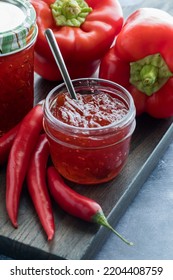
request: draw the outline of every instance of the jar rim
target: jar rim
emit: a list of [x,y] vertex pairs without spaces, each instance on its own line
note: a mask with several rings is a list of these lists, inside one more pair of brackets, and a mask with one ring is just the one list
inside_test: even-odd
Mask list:
[[33,39],[32,37],[31,41],[28,42],[28,44],[23,46],[22,48],[16,49],[8,53],[3,53],[3,55],[0,51],[0,58],[2,58],[8,56],[13,55],[19,52],[28,48],[33,45],[36,41],[38,33],[38,26],[36,26],[35,29]]
[[8,0],[4,2],[3,0],[0,0],[0,3],[4,3],[13,5],[21,9],[24,14],[24,20],[18,25],[13,28],[14,29],[3,31],[5,32],[0,32],[0,55],[10,54],[14,52],[22,49],[29,45],[36,37],[37,36],[36,15],[35,9],[29,1],[15,0]]
[[49,107],[49,101],[52,95],[58,90],[63,87],[66,87],[64,82],[62,83],[53,88],[48,94],[45,99],[44,104],[44,114],[47,119],[54,125],[60,126],[64,129],[71,130],[75,130],[78,132],[88,132],[86,131],[95,132],[105,129],[109,129],[116,126],[117,127],[121,127],[132,121],[135,117],[136,113],[136,111],[133,99],[131,95],[128,91],[128,90],[123,87],[120,85],[112,81],[104,79],[98,78],[77,78],[79,79],[74,79],[73,78],[72,83],[79,82],[99,82],[108,84],[108,85],[116,87],[120,91],[118,92],[117,90],[117,95],[121,93],[121,91],[124,93],[128,99],[129,100],[128,107],[128,112],[121,119],[111,123],[109,125],[98,127],[79,127],[68,124],[59,120],[55,117],[53,115]]

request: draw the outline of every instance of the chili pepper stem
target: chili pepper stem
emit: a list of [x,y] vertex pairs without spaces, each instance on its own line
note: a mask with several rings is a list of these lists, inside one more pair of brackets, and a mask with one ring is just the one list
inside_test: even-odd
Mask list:
[[97,212],[92,218],[92,221],[107,228],[113,232],[115,234],[124,242],[128,245],[132,246],[133,244],[134,243],[130,242],[127,240],[121,235],[116,231],[113,228],[108,222],[103,212],[101,211]]

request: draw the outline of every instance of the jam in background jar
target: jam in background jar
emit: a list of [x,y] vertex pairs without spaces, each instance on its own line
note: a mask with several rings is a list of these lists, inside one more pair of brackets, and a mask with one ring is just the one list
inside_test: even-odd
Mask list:
[[118,175],[122,169],[128,157],[130,144],[131,136],[135,128],[135,109],[132,97],[124,88],[112,82],[100,79],[78,79],[72,81],[79,100],[71,99],[64,84],[62,84],[53,89],[47,96],[44,107],[44,127],[47,134],[50,145],[51,158],[55,166],[61,175],[70,180],[82,184],[96,184],[109,181]]
[[35,10],[28,1],[14,0],[8,1],[0,1],[0,136],[13,127],[20,121],[33,106],[34,98],[34,45],[37,35],[36,17]]

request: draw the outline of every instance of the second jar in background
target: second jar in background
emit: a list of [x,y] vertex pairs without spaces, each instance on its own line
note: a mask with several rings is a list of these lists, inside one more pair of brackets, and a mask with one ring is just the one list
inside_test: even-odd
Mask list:
[[37,36],[36,16],[34,8],[28,1],[14,0],[8,1],[0,1],[0,136],[16,125],[26,114],[33,106],[34,100],[34,46]]

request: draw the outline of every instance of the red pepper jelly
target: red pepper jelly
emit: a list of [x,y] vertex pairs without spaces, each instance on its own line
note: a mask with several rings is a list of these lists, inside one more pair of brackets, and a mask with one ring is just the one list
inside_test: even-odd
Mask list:
[[44,127],[47,134],[50,146],[50,150],[53,163],[61,175],[70,180],[82,184],[97,184],[102,182],[106,182],[117,176],[122,169],[128,157],[131,136],[135,128],[135,109],[133,100],[127,90],[112,82],[100,79],[80,79],[72,81],[78,98],[76,101],[70,97],[64,84],[59,85],[50,92],[46,99],[44,109]]
[[0,1],[0,137],[19,122],[33,106],[34,96],[34,45],[37,36],[36,15],[34,8],[28,1],[18,0],[10,0],[6,1]]

